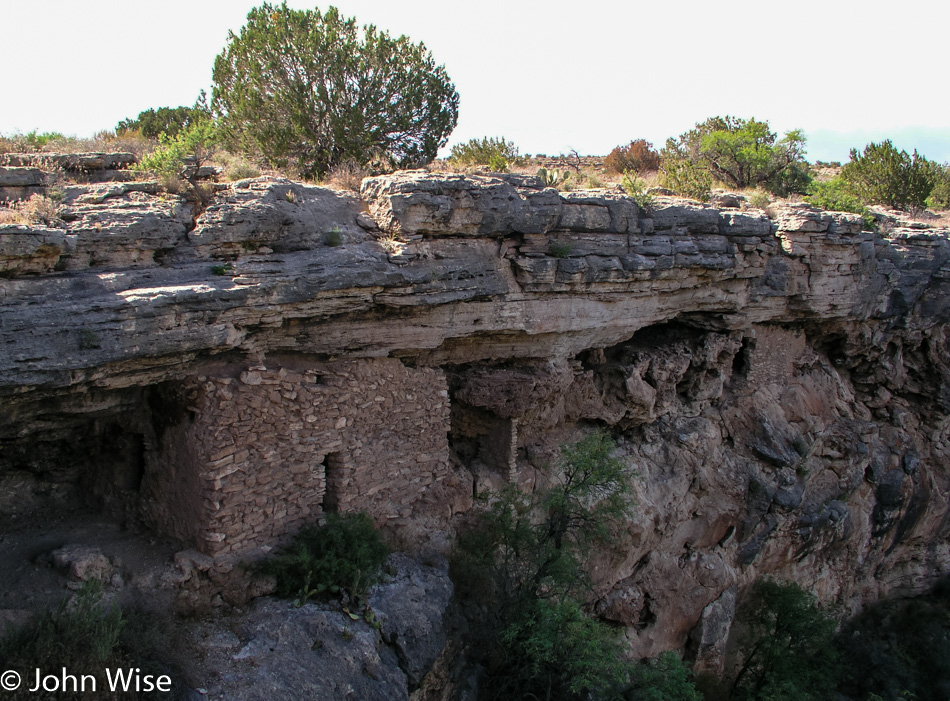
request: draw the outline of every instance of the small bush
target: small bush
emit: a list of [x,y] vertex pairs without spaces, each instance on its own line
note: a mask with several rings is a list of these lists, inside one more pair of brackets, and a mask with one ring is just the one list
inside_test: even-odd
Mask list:
[[219,151],[214,154],[213,161],[216,165],[220,166],[222,170],[222,180],[230,182],[259,177],[261,172],[257,165],[243,155],[236,154],[226,151]]
[[677,138],[669,138],[661,154],[661,166],[667,186],[683,195],[706,201],[714,180],[724,183],[731,188],[741,189],[760,187],[778,196],[804,192],[810,179],[810,174],[804,158],[805,138],[800,130],[788,131],[782,139],[770,129],[768,123],[752,119],[716,116],[697,124],[695,128]]
[[833,698],[842,671],[834,641],[837,624],[834,618],[819,608],[813,596],[792,583],[781,584],[768,580],[759,580],[753,587],[750,595],[737,612],[737,621],[746,631],[739,644],[740,668],[732,684],[732,699],[739,701],[822,701]]
[[[120,666],[124,662],[119,646],[120,635],[125,623],[121,611],[114,607],[107,609],[101,603],[101,585],[93,580],[85,583],[71,600],[66,599],[54,610],[49,610],[34,617],[31,621],[0,640],[0,658],[4,666],[17,670],[27,680],[26,671],[38,668],[52,671],[65,667],[70,673],[93,673],[109,666]],[[28,693],[25,682],[19,691],[3,698],[30,698],[35,695]]]
[[617,632],[584,614],[578,603],[570,599],[561,601],[536,599],[523,606],[502,633],[498,659],[493,669],[491,691],[496,698],[541,699],[583,699],[615,696],[625,680],[625,666],[623,662],[623,645]]
[[629,197],[635,201],[640,208],[646,210],[652,205],[653,198],[647,191],[646,183],[641,178],[630,172],[624,174],[621,182],[621,186]]
[[159,138],[160,146],[148,155],[140,159],[135,170],[153,172],[168,191],[182,196],[203,206],[207,205],[213,194],[213,188],[198,182],[197,178],[201,167],[206,164],[216,151],[217,129],[215,122],[208,118],[193,122],[173,137],[162,134]]
[[764,209],[770,205],[772,201],[768,194],[761,190],[757,190],[748,197],[748,204],[753,207],[760,209]]
[[339,595],[352,600],[364,595],[367,589],[379,579],[380,570],[390,552],[370,518],[364,513],[337,514],[329,513],[325,525],[309,525],[301,529],[289,546],[261,565],[261,572],[277,577],[277,596],[296,599],[299,604],[316,595]]
[[847,672],[841,689],[849,698],[928,701],[946,701],[950,696],[950,579],[946,581],[932,594],[908,600],[885,600],[871,605],[845,626],[838,637],[838,647],[842,654]]
[[24,682],[17,690],[4,694],[2,698],[14,701],[54,697],[29,692],[28,674],[38,668],[57,675],[62,668],[77,676],[89,674],[97,679],[96,692],[87,687],[85,692],[67,690],[56,694],[55,698],[88,701],[119,698],[108,687],[103,672],[107,669],[138,667],[144,675],[169,677],[171,694],[154,690],[150,692],[130,690],[120,696],[124,699],[153,699],[178,698],[183,691],[175,680],[181,674],[176,674],[167,661],[171,631],[168,623],[157,616],[132,609],[128,616],[115,606],[107,607],[102,602],[102,585],[95,581],[86,581],[71,599],[64,599],[57,607],[38,614],[26,624],[0,638],[0,659],[2,666],[20,672]]
[[658,171],[660,164],[660,155],[656,152],[651,143],[643,139],[631,141],[627,146],[616,146],[604,160],[604,167],[609,172],[620,174],[630,171],[639,174]]
[[573,250],[573,246],[569,243],[550,242],[548,250],[549,255],[555,258],[567,258]]
[[136,131],[146,138],[156,139],[162,134],[172,138],[192,123],[202,118],[203,114],[197,106],[181,106],[173,108],[168,107],[152,108],[140,112],[136,118],[124,119],[117,124],[114,132],[118,135]]
[[331,168],[325,181],[333,187],[358,193],[360,191],[362,180],[371,174],[368,167],[361,166],[353,161],[346,161]]
[[878,144],[870,143],[860,155],[856,149],[851,149],[851,161],[842,168],[839,179],[849,193],[864,203],[885,205],[899,210],[918,209],[923,208],[935,185],[936,165],[916,153],[911,154],[896,149],[889,139]]
[[519,165],[522,161],[517,146],[512,142],[500,137],[484,137],[480,139],[474,138],[465,143],[453,145],[449,158],[450,163],[455,167],[474,166],[482,165],[487,166],[493,171],[500,172],[507,170],[511,165]]
[[324,237],[326,245],[330,247],[337,247],[341,245],[343,241],[342,232],[339,228],[334,228],[327,232]]
[[872,229],[876,220],[862,201],[851,193],[840,178],[835,178],[831,180],[821,182],[815,181],[809,186],[808,195],[802,199],[807,202],[828,211],[848,212],[861,214],[866,229]]
[[12,223],[27,226],[42,224],[49,226],[61,225],[62,223],[59,217],[61,208],[54,198],[33,193],[28,200],[15,202],[4,211],[0,219],[0,223]]
[[643,661],[633,667],[629,685],[623,697],[633,701],[702,701],[702,696],[690,679],[689,667],[672,652],[663,652],[657,659]]
[[512,484],[500,493],[490,495],[488,508],[479,513],[474,529],[459,533],[452,571],[462,595],[470,594],[481,601],[490,619],[481,633],[486,639],[479,645],[486,653],[486,674],[483,688],[500,698],[586,699],[606,692],[618,692],[625,675],[621,642],[611,629],[588,616],[580,602],[588,592],[583,563],[595,543],[607,543],[611,532],[630,514],[628,471],[623,462],[610,456],[616,445],[605,433],[592,433],[575,444],[562,446],[561,456],[550,475],[553,486],[527,495]]
[[591,189],[597,189],[606,187],[604,181],[594,173],[590,172],[586,172],[583,174],[584,184],[585,187]]
[[688,159],[676,159],[670,158],[662,162],[662,168],[660,180],[661,184],[682,196],[704,202],[709,201],[713,182],[713,177],[706,168]]
[[136,166],[137,170],[150,171],[160,176],[181,176],[185,169],[186,163],[194,167],[195,171],[209,159],[214,151],[216,136],[214,122],[207,120],[181,131],[174,138],[163,135],[159,138],[160,146],[148,155],[142,158]]
[[950,165],[946,164],[942,165],[936,164],[932,164],[932,175],[933,187],[926,202],[927,206],[932,209],[943,210],[950,209]]

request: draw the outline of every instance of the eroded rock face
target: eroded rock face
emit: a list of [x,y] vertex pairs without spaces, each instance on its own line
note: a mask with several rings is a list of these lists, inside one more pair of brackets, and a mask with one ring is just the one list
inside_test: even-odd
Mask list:
[[[255,531],[280,540],[282,518],[316,517],[333,508],[367,509],[399,544],[447,550],[453,530],[478,492],[514,481],[528,488],[542,484],[557,446],[599,425],[613,431],[620,455],[636,470],[637,511],[614,546],[598,553],[593,564],[597,615],[625,626],[632,654],[650,655],[689,644],[701,669],[716,670],[720,636],[748,584],[763,574],[791,580],[848,609],[883,596],[923,592],[949,571],[950,397],[948,338],[950,251],[947,230],[896,227],[885,234],[862,231],[859,217],[794,205],[776,209],[771,220],[758,210],[712,207],[661,195],[647,212],[617,192],[556,193],[533,178],[428,174],[416,171],[365,180],[361,199],[278,179],[256,179],[222,187],[203,213],[137,183],[76,187],[67,197],[63,229],[0,227],[0,344],[0,471],[81,486],[110,508],[168,530],[182,503],[227,527],[204,541],[186,528],[176,535],[207,551],[242,553]],[[87,458],[67,462],[78,446]]]

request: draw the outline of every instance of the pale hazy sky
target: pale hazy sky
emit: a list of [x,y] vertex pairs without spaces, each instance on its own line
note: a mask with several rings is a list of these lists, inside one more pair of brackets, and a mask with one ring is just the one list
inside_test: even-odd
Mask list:
[[[573,148],[584,154],[606,154],[614,146],[642,137],[658,146],[710,116],[726,114],[768,120],[775,131],[803,128],[808,138],[810,160],[847,160],[849,148],[886,138],[938,161],[950,161],[950,88],[947,77],[950,3],[938,0],[863,1],[805,0],[777,3],[766,0],[641,2],[593,0],[559,1],[338,0],[334,3],[292,0],[287,4],[299,8],[338,6],[343,14],[425,43],[455,83],[461,99],[459,122],[449,144],[486,135],[508,137],[525,153],[558,153]],[[213,60],[226,44],[229,29],[238,32],[255,0],[0,0],[0,64],[5,81],[0,100],[0,134],[37,129],[87,137],[147,108],[192,104],[201,88],[210,88]]]

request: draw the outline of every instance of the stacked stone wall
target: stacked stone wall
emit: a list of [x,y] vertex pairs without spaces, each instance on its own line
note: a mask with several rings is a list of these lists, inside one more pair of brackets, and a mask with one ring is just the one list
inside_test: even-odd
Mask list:
[[[324,363],[301,371],[275,367],[252,367],[231,375],[197,377],[201,391],[192,421],[180,439],[192,446],[187,460],[167,471],[184,481],[196,476],[202,505],[191,513],[176,513],[171,509],[152,509],[158,528],[175,535],[194,534],[194,544],[209,554],[237,554],[282,542],[304,524],[316,521],[326,510],[367,511],[383,529],[400,527],[424,510],[418,503],[428,503],[428,492],[448,476],[449,401],[445,376],[441,370],[407,368],[393,358]],[[328,466],[332,475],[328,500]]]

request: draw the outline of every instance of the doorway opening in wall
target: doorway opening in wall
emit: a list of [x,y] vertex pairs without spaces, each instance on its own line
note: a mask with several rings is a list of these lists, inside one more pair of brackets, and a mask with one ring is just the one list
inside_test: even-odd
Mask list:
[[322,509],[324,513],[337,513],[339,509],[344,469],[342,455],[339,453],[330,453],[325,456],[323,463],[325,480],[325,492],[322,505]]

